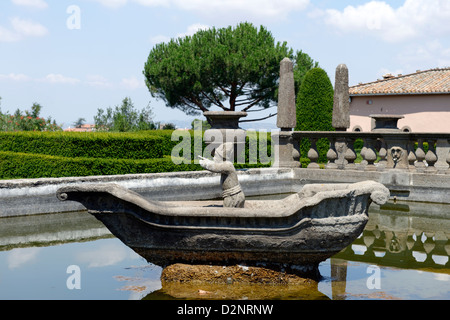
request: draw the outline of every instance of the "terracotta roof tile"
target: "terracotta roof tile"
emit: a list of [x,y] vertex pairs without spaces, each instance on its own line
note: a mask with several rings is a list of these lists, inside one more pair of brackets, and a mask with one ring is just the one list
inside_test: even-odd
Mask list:
[[424,71],[418,71],[412,74],[395,76],[390,75],[386,75],[384,79],[369,83],[361,84],[350,87],[349,90],[350,95],[361,95],[384,94],[426,94],[441,93],[450,94],[450,68],[443,68],[439,69],[432,69]]

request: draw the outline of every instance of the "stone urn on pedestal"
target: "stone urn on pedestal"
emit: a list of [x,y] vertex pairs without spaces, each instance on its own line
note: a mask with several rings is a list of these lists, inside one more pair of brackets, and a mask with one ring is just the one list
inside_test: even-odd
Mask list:
[[208,120],[212,127],[204,132],[204,140],[206,144],[211,152],[220,145],[224,143],[230,142],[234,143],[234,152],[232,156],[234,159],[230,162],[236,161],[236,158],[241,154],[245,147],[246,134],[245,130],[239,127],[239,120],[242,118],[247,116],[247,112],[237,111],[209,111],[202,113]]

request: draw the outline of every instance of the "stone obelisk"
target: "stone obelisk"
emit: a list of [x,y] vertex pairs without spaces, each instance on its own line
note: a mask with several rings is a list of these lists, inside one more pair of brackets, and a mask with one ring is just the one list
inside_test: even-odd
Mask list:
[[280,76],[279,85],[278,100],[277,127],[281,129],[281,131],[291,131],[296,125],[296,115],[295,94],[295,90],[293,70],[293,62],[288,58],[284,58],[280,64]]
[[272,134],[272,140],[277,141],[274,154],[275,154],[272,166],[275,167],[299,167],[300,165],[299,159],[300,157],[298,145],[292,137],[292,131],[296,124],[295,83],[294,85],[293,62],[288,58],[284,58],[280,63],[280,75],[278,96],[277,127],[280,128],[280,132]]
[[[350,115],[349,86],[348,81],[349,83],[348,69],[345,64],[339,64],[336,69],[335,77],[334,100],[332,118],[332,126],[338,131],[346,131],[350,126]],[[338,168],[344,168],[347,163],[345,159],[345,154],[348,148],[347,142],[343,139],[336,139],[334,146],[337,153],[337,159],[334,161]]]
[[336,69],[335,79],[334,100],[332,119],[332,126],[338,131],[346,131],[350,126],[350,116],[349,87],[348,80],[349,82],[348,69],[345,64],[340,64]]

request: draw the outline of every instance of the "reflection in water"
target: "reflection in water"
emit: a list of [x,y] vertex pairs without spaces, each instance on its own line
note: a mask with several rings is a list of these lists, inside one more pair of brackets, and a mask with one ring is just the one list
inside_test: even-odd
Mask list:
[[[332,297],[337,300],[351,298],[396,299],[407,296],[436,299],[450,299],[450,240],[450,205],[416,203],[404,204],[388,203],[382,207],[372,206],[369,213],[370,219],[361,236],[345,249],[331,259]],[[384,276],[381,280],[384,284],[379,290],[363,294],[348,294],[348,284],[352,280],[347,278],[347,270],[349,263],[359,262],[382,267],[389,267],[383,272]],[[412,292],[395,296],[386,293],[386,287],[392,286],[405,287],[405,283],[410,283],[412,288],[414,282],[419,283],[416,289],[421,291],[419,295],[410,288],[404,289]],[[408,273],[409,277],[391,276],[393,268],[409,271],[400,271],[402,276]]]
[[35,247],[32,247],[28,248],[24,248],[21,250],[14,250],[10,252],[10,253],[7,257],[7,265],[9,269],[15,269],[19,268],[23,265],[29,264],[36,260],[38,255],[42,249],[42,248]]
[[[363,233],[354,243],[338,254],[319,265],[323,279],[318,283],[306,286],[230,284],[226,285],[206,284],[188,284],[160,283],[161,268],[147,263],[110,234],[102,224],[85,212],[34,216],[0,219],[0,299],[225,299],[427,299],[450,299],[450,205],[408,203],[404,204],[390,204],[380,207],[372,206],[369,214],[370,219]],[[72,264],[80,265],[82,272],[82,289],[76,292],[66,289],[66,267]],[[370,271],[378,269],[380,288],[370,288],[369,279],[377,274]]]
[[[264,286],[220,285],[203,284],[203,285],[163,283],[161,289],[148,295],[146,299],[166,299],[170,298],[181,299],[247,299],[321,299],[329,297],[334,300],[351,299],[450,299],[450,270],[449,266],[450,244],[450,206],[445,205],[413,203],[409,204],[389,203],[382,207],[372,206],[369,213],[370,219],[362,235],[351,245],[321,266],[322,275],[330,274],[316,287],[294,288],[290,286],[272,286],[270,290]],[[370,278],[376,276],[375,271],[379,274],[379,287],[368,285]]]
[[346,289],[347,269],[347,261],[343,261],[340,263],[334,258],[330,259],[331,272],[331,276],[332,282],[331,281],[332,292],[332,296],[333,300],[344,300],[345,298]]
[[99,246],[92,250],[88,250],[80,252],[76,255],[76,259],[82,263],[87,263],[88,268],[97,267],[102,267],[115,265],[120,262],[126,260],[128,255],[130,254],[129,250],[124,246],[119,243],[107,243]]
[[112,238],[113,236],[103,224],[85,211],[81,212],[73,212],[67,213],[21,216],[4,218],[0,218],[0,251],[15,249],[13,248],[47,246],[72,242],[89,241],[102,238]]
[[[389,203],[385,206],[373,209],[369,214],[370,219],[361,236],[350,246],[334,257],[349,260],[367,262],[382,266],[396,267],[404,269],[417,269],[448,273],[450,268],[450,205],[413,204],[409,206],[404,204],[397,205]],[[440,212],[427,212],[432,208],[441,208]],[[408,211],[411,206],[415,211]],[[396,210],[398,205],[400,210]]]
[[182,283],[163,283],[162,288],[149,294],[144,298],[145,300],[180,299],[190,299],[195,300],[199,299],[218,300],[224,299],[227,300],[317,300],[329,300],[328,296],[319,291],[317,283],[309,285],[284,285],[250,284],[214,284],[206,283],[202,284]]

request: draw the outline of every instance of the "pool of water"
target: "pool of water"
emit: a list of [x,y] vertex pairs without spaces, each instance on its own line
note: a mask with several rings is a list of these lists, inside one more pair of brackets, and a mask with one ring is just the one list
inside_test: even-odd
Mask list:
[[103,225],[86,212],[4,218],[0,219],[0,299],[100,299],[104,300],[147,299],[330,299],[338,300],[371,299],[391,300],[398,299],[450,299],[450,206],[432,204],[390,203],[380,208],[373,205],[370,211],[370,219],[363,233],[354,243],[332,258],[321,263],[319,267],[322,278],[316,285],[305,287],[288,286],[238,285],[162,285],[160,279],[162,268],[148,263],[119,240],[111,235]]

